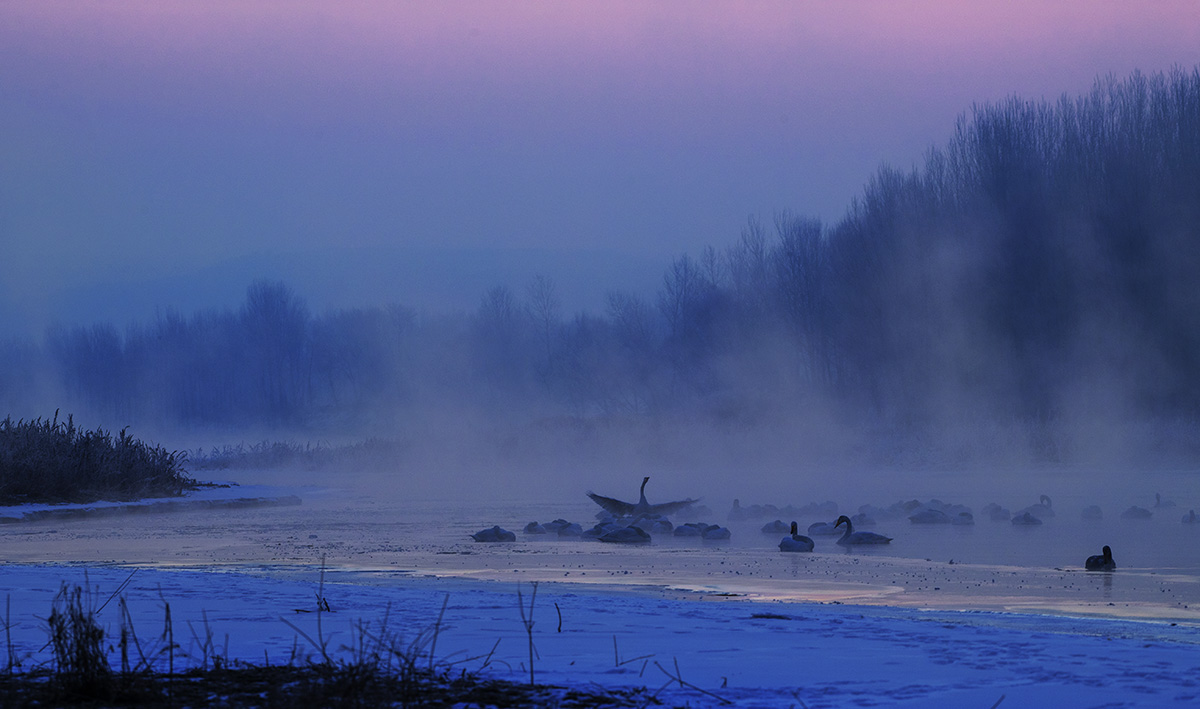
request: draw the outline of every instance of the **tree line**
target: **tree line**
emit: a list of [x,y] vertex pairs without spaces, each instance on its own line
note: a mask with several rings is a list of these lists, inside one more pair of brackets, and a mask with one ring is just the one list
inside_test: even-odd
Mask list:
[[154,419],[187,424],[339,422],[450,403],[496,413],[526,411],[542,416],[688,417],[748,422],[809,406],[825,406],[849,418],[890,427],[920,427],[951,419],[1041,421],[1114,409],[1138,418],[1193,417],[1200,412],[1200,117],[1200,68],[1102,80],[1087,95],[1050,102],[1013,99],[974,107],[960,118],[951,139],[910,171],[882,167],[836,224],[783,212],[769,222],[751,218],[733,244],[674,259],[655,294],[611,292],[602,312],[565,313],[550,276],[485,291],[475,312],[430,316],[396,305],[313,313],[286,283],[251,283],[241,308],[159,316],[151,323],[52,327],[40,342],[10,341],[0,346],[0,405],[16,415],[39,416],[33,405],[76,406],[123,423]]

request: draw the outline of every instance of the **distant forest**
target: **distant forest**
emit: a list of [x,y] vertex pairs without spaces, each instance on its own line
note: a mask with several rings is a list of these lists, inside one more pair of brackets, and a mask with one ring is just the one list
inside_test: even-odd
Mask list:
[[182,425],[354,425],[391,414],[396,421],[436,407],[547,419],[687,419],[750,425],[811,407],[872,427],[913,432],[952,421],[1044,422],[1094,416],[1147,420],[1193,420],[1200,412],[1200,69],[1098,80],[1090,94],[1047,102],[1018,99],[974,107],[958,121],[953,137],[910,172],[882,167],[836,225],[785,212],[766,223],[751,219],[733,243],[670,262],[657,294],[610,293],[604,312],[564,313],[551,275],[485,290],[475,312],[427,317],[397,304],[313,313],[289,284],[253,282],[240,309],[164,314],[152,322],[53,327],[41,340],[0,343],[0,409],[15,417],[44,416],[59,407],[123,425],[149,421]]

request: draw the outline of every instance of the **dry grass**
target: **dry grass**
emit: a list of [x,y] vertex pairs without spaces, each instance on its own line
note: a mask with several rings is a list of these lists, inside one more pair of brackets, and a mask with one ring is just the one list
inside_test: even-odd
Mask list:
[[[359,622],[351,645],[334,654],[318,629],[316,638],[297,631],[319,653],[316,660],[306,661],[296,651],[287,663],[255,665],[231,660],[214,644],[207,624],[191,630],[200,652],[192,657],[180,653],[171,630],[171,608],[164,598],[164,633],[149,641],[136,636],[122,597],[122,620],[119,638],[120,669],[111,667],[108,652],[114,644],[96,618],[96,599],[85,587],[63,584],[47,622],[53,654],[52,663],[26,665],[12,661],[0,676],[0,708],[36,706],[73,707],[296,707],[413,708],[459,706],[554,706],[568,709],[638,707],[660,704],[655,696],[644,689],[569,688],[511,682],[483,676],[480,672],[491,663],[492,652],[455,663],[434,656],[442,618],[407,639],[388,626],[387,617],[375,628]],[[465,669],[464,662],[480,663],[478,672]],[[191,666],[176,671],[177,662]]]
[[9,417],[0,422],[0,504],[16,504],[30,502],[91,502],[102,499],[129,500],[147,497],[177,496],[195,485],[195,481],[186,476],[182,467],[186,454],[145,443],[128,435],[125,428],[115,437],[102,429],[87,431],[76,427],[71,416],[60,422],[57,411],[51,420],[14,421]]

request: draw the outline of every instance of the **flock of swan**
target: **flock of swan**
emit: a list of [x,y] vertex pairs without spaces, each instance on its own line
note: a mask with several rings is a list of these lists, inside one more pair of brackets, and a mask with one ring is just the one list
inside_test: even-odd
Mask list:
[[[588,496],[604,510],[593,527],[586,530],[579,524],[560,519],[547,523],[530,522],[522,531],[527,535],[555,535],[561,538],[578,538],[618,544],[647,544],[656,535],[668,534],[678,537],[694,537],[709,541],[727,540],[732,536],[729,528],[704,522],[693,522],[674,526],[666,516],[690,508],[699,501],[691,499],[654,504],[648,502],[644,491],[650,477],[645,477],[641,485],[639,502],[632,503],[587,492]],[[813,552],[816,545],[812,536],[838,537],[835,544],[845,547],[889,544],[893,538],[876,532],[856,530],[855,526],[874,526],[876,517],[891,518],[905,515],[912,524],[974,525],[974,516],[966,506],[945,503],[935,499],[924,503],[917,500],[898,502],[885,509],[864,505],[854,517],[841,514],[833,523],[817,522],[807,527],[807,534],[801,534],[796,520],[786,525],[779,518],[762,526],[763,534],[785,534],[778,544],[780,552],[795,553]],[[1037,503],[1013,512],[994,503],[985,506],[983,512],[993,521],[1008,521],[1015,526],[1037,526],[1056,515],[1051,498],[1042,494]],[[743,507],[735,500],[728,516],[731,521],[744,521],[778,512],[806,514],[834,514],[838,509],[834,502],[814,503],[800,509],[789,507],[780,510],[772,505]],[[1110,547],[1105,544],[1101,554],[1087,557],[1083,567],[1089,571],[1113,571],[1117,568]],[[511,542],[516,540],[516,534],[495,525],[471,535],[478,542]],[[1154,512],[1132,505],[1121,514],[1122,519],[1149,519]],[[1083,509],[1081,515],[1084,520],[1103,519],[1101,508],[1093,505]],[[1173,508],[1175,504],[1156,494],[1154,508],[1160,510]],[[1192,509],[1180,520],[1186,524],[1200,524],[1200,519]]]

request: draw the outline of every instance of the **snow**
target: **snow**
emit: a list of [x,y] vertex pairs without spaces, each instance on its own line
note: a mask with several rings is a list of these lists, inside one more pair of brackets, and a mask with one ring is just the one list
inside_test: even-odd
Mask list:
[[[536,681],[561,685],[644,686],[673,703],[704,707],[726,701],[735,706],[992,706],[1004,696],[1001,706],[1120,707],[1195,706],[1200,700],[1200,587],[1194,574],[1123,568],[1111,576],[1065,569],[969,564],[832,551],[832,543],[809,555],[783,554],[771,548],[778,540],[751,537],[744,546],[656,545],[640,549],[615,549],[593,543],[519,541],[515,544],[477,545],[464,536],[479,520],[466,513],[435,529],[411,518],[392,531],[368,513],[348,520],[340,504],[308,506],[300,507],[200,511],[110,519],[27,522],[0,526],[0,593],[5,597],[6,641],[26,664],[47,661],[45,620],[62,583],[85,586],[112,638],[119,632],[121,613],[116,594],[125,597],[137,636],[152,646],[163,634],[165,604],[169,604],[175,639],[193,664],[200,664],[206,637],[216,654],[249,662],[281,662],[317,651],[295,628],[345,656],[360,622],[375,632],[383,623],[409,640],[435,623],[445,602],[435,657],[465,669],[520,682],[528,681],[529,657],[517,589],[528,613],[534,582],[538,582],[532,614]],[[327,598],[332,612],[316,613],[318,593]],[[676,668],[690,687],[669,681]],[[521,525],[492,516],[510,530]]]

